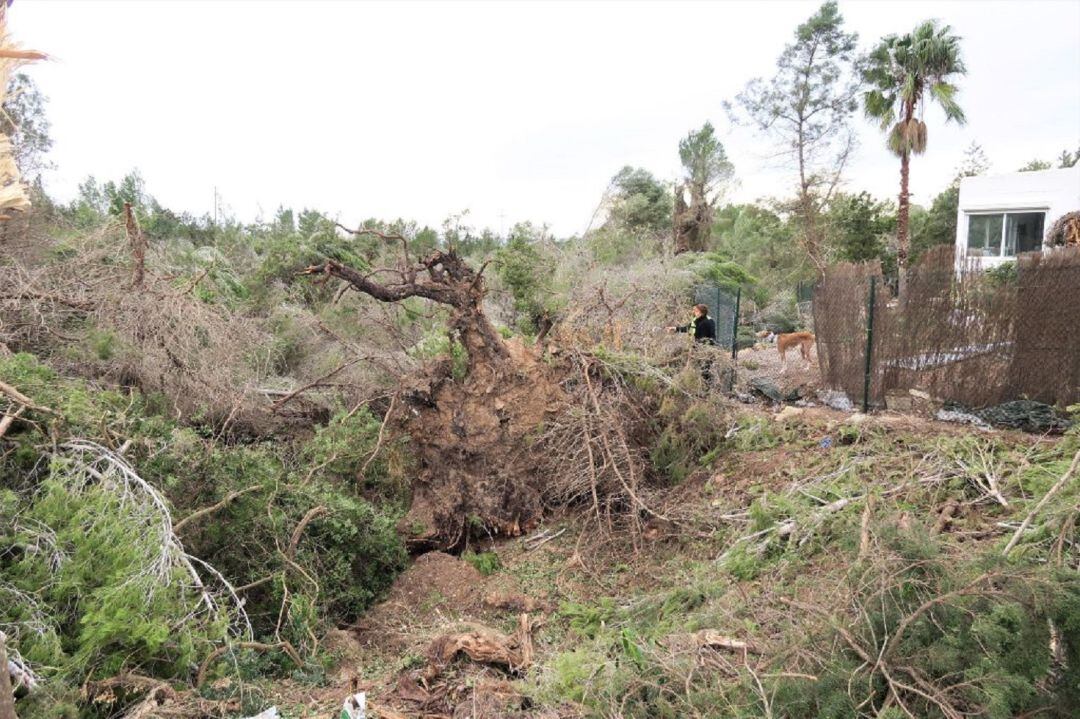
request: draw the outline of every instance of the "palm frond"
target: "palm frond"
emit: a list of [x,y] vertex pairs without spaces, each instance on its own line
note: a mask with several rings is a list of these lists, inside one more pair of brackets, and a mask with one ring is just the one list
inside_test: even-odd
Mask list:
[[935,99],[946,115],[946,119],[962,124],[966,123],[966,117],[964,112],[957,102],[955,98],[957,91],[956,86],[946,82],[938,82],[930,85],[930,94]]

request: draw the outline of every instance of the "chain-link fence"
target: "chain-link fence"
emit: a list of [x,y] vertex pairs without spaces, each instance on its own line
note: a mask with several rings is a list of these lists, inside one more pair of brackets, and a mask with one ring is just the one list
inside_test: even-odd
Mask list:
[[731,351],[735,339],[741,300],[741,292],[730,293],[721,287],[713,285],[700,285],[694,288],[694,303],[707,305],[710,317],[714,320],[716,334],[715,338],[717,345]]
[[918,389],[939,400],[950,400],[974,408],[1025,398],[1063,406],[1080,400],[1080,300],[1080,248],[1067,248],[1021,256],[1011,272],[1006,269],[991,273],[969,269],[957,272],[950,246],[931,252],[909,272],[905,294],[897,299],[883,281],[878,264],[843,264],[830,268],[814,292],[813,310],[823,384],[870,408],[888,405],[891,398]]

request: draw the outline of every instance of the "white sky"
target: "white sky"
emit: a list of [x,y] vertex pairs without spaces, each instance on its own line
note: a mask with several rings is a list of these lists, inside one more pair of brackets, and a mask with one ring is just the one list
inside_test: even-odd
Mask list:
[[[270,217],[279,204],[336,212],[344,222],[403,217],[436,226],[450,214],[469,208],[467,224],[499,230],[521,219],[550,224],[560,236],[584,231],[610,177],[625,164],[643,166],[666,180],[678,175],[677,141],[708,118],[717,126],[741,181],[734,200],[787,194],[791,176],[766,160],[771,148],[747,129],[731,127],[721,106],[755,76],[769,76],[796,26],[815,11],[819,2],[629,3],[404,3],[231,1],[138,2],[18,0],[8,12],[14,39],[55,58],[29,70],[50,100],[57,169],[46,178],[51,191],[66,200],[86,174],[114,180],[137,166],[152,193],[167,206],[200,214],[211,210],[214,185],[240,220]],[[998,172],[1010,171],[1036,157],[1048,159],[1080,144],[1080,1],[1014,2],[841,2],[841,11],[865,48],[888,32],[906,32],[922,19],[938,17],[961,35],[969,75],[961,81],[960,100],[970,119],[966,127],[945,126],[940,112],[929,111],[929,152],[912,163],[914,200],[925,203],[948,183],[970,142],[979,141]],[[848,187],[892,198],[897,191],[899,169],[877,129],[859,117],[860,149],[848,175]]]

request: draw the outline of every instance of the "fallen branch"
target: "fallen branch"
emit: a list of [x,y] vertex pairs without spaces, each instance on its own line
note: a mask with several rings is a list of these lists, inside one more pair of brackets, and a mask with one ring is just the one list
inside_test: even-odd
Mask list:
[[261,489],[263,485],[255,485],[244,489],[235,491],[230,493],[220,501],[210,506],[195,511],[179,521],[173,527],[173,532],[178,533],[188,524],[223,508],[240,497],[251,492]]
[[1062,476],[1047,492],[1034,508],[1030,511],[1012,537],[1003,551],[1003,556],[1007,557],[1027,528],[1049,500],[1064,488],[1080,465],[1080,449],[1074,456],[1068,469]]
[[198,671],[195,685],[197,689],[204,684],[207,673],[213,662],[229,651],[237,649],[249,649],[262,652],[281,650],[291,658],[298,668],[303,668],[304,664],[298,653],[290,642],[284,640],[273,644],[251,641],[237,642],[219,647],[214,650],[204,659]]
[[0,380],[0,393],[4,394],[20,404],[32,410],[43,412],[59,416],[59,413],[47,407],[39,405],[14,387]]
[[360,469],[359,476],[362,478],[366,477],[367,470],[370,464],[378,454],[381,448],[383,441],[385,429],[389,421],[397,399],[397,392],[391,398],[390,404],[384,416],[384,418],[380,426],[375,447]]
[[311,382],[287,394],[273,403],[271,411],[276,412],[285,404],[293,399],[300,394],[308,390],[318,386],[348,367],[367,358],[368,357],[357,357],[343,363],[330,372]]
[[20,417],[26,408],[25,405],[21,405],[15,412],[8,414],[4,414],[0,422],[0,438],[3,438],[16,419]]
[[[527,551],[533,551],[558,537],[567,531],[565,526],[556,532],[542,538],[531,546],[527,546]],[[526,545],[528,545],[528,540],[526,540]]]
[[709,629],[704,629],[696,632],[675,634],[668,636],[662,642],[672,648],[700,650],[723,650],[739,652],[743,654],[763,654],[762,650],[754,643],[724,635],[717,631]]
[[296,553],[301,536],[306,527],[312,520],[328,511],[326,507],[320,505],[312,508],[304,515],[292,533],[289,545],[286,553],[286,557],[289,562],[294,562]]
[[0,631],[0,719],[18,719],[15,712],[13,691],[9,674],[7,653],[6,648],[6,635]]

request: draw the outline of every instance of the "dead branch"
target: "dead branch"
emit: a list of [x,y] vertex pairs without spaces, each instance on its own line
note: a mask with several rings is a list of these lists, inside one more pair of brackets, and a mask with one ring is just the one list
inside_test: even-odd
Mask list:
[[33,300],[63,305],[73,309],[84,311],[90,311],[94,309],[97,304],[87,301],[82,301],[58,295],[42,292],[28,290],[24,290],[19,292],[0,293],[0,300],[9,300],[20,301]]
[[383,442],[385,429],[391,417],[398,396],[396,392],[391,398],[390,404],[385,414],[378,433],[376,444],[370,455],[361,468],[359,474],[361,478],[365,477],[369,465],[379,453]]
[[244,489],[231,492],[218,502],[214,504],[195,511],[177,522],[173,526],[173,532],[178,533],[188,524],[199,519],[222,509],[243,495],[262,489],[262,485],[255,485]]
[[196,287],[208,274],[211,268],[210,265],[201,271],[196,277],[192,279],[188,285],[180,294],[184,295],[190,294]]
[[300,394],[312,388],[320,386],[328,380],[350,366],[369,358],[365,357],[356,357],[341,364],[336,368],[315,380],[289,393],[280,399],[276,400],[272,406],[272,411],[277,412],[280,408]]

